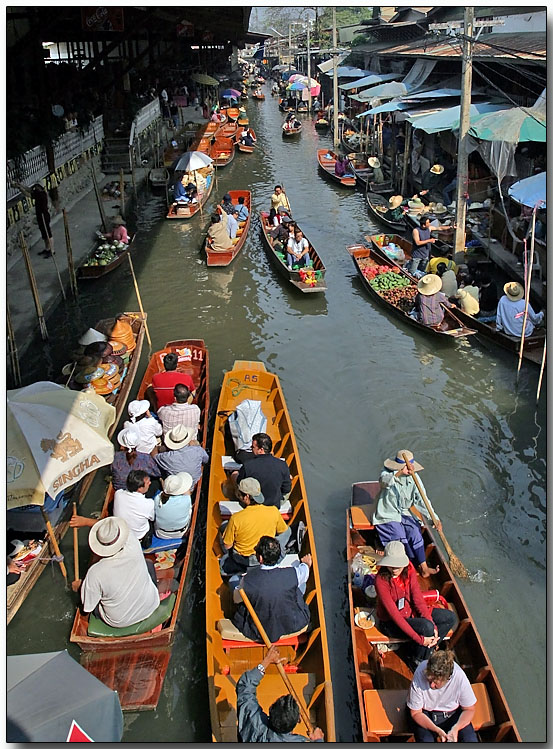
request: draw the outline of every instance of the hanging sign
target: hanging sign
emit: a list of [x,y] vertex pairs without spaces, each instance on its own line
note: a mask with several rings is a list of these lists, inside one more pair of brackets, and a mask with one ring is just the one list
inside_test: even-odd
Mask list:
[[122,32],[124,29],[124,16],[122,7],[111,7],[102,6],[98,7],[87,7],[81,8],[81,18],[82,28],[87,31],[111,31]]

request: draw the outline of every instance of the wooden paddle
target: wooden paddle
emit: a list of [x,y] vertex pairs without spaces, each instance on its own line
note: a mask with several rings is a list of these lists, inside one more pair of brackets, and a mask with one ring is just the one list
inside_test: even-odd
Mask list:
[[[284,669],[283,664],[277,661],[276,666],[290,694],[298,704],[300,711],[301,717],[308,732],[308,734],[312,733],[313,729],[311,725],[308,713],[302,702],[300,700],[289,678]],[[239,593],[259,632],[267,648],[270,648],[272,645],[247,595],[243,589],[239,587]]]
[[[73,531],[73,539],[74,561],[74,579],[75,581],[79,580],[79,560],[78,537],[78,528],[74,526]],[[73,502],[73,516],[77,516],[77,507],[75,502]]]
[[[449,563],[453,573],[459,577],[464,578],[469,578],[469,573],[461,561],[454,553],[442,530],[437,529],[446,550],[449,556]],[[436,526],[438,521],[437,520],[420,482],[406,454],[401,453],[410,474],[414,480],[418,490],[424,502],[433,524]]]

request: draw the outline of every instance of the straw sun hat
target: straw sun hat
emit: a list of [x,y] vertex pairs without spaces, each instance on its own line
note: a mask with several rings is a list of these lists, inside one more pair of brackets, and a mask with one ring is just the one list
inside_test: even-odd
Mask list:
[[389,208],[392,209],[396,208],[396,207],[400,206],[403,201],[403,197],[400,195],[393,195],[395,196],[391,196],[388,202]]
[[406,465],[402,455],[405,454],[414,471],[418,471],[423,470],[423,466],[414,460],[413,454],[410,450],[398,450],[395,458],[384,460],[384,466],[392,470],[400,470]]
[[381,165],[379,159],[376,157],[369,157],[368,159],[368,163],[370,167],[375,168],[379,168]]
[[514,301],[518,301],[524,297],[524,290],[521,284],[517,282],[509,282],[504,285],[503,289],[509,300]]
[[178,450],[189,444],[192,439],[194,434],[194,430],[188,428],[181,424],[178,424],[167,432],[164,438],[165,445],[170,449],[174,450]]
[[434,174],[441,175],[445,170],[444,166],[440,164],[435,164],[430,168],[430,172]]
[[418,290],[422,295],[429,296],[434,294],[440,291],[442,287],[442,279],[438,275],[434,274],[427,274],[419,280],[417,286]]

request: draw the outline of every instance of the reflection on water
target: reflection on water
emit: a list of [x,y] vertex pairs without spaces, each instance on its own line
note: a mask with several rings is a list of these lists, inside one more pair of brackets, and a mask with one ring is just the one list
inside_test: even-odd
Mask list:
[[[545,735],[545,423],[545,388],[536,414],[534,407],[538,370],[525,363],[515,390],[516,359],[511,354],[474,340],[443,341],[424,335],[374,305],[361,286],[345,247],[380,229],[369,222],[362,194],[330,183],[317,173],[316,148],[330,143],[329,136],[318,134],[307,118],[300,138],[284,142],[279,131],[282,116],[269,96],[265,102],[248,110],[261,147],[252,155],[238,154],[230,167],[218,171],[218,184],[202,216],[187,222],[164,221],[164,198],[143,195],[138,211],[134,263],[155,349],[179,337],[204,337],[210,351],[212,398],[215,404],[223,373],[238,359],[260,359],[281,378],[296,434],[314,523],[331,653],[338,737],[345,742],[358,736],[345,584],[345,515],[353,482],[377,477],[384,459],[402,447],[412,448],[425,468],[423,476],[427,491],[442,519],[449,542],[478,582],[462,581],[462,589],[524,739],[541,741]],[[204,645],[203,524],[196,538],[194,559],[173,654],[157,712],[125,716],[125,740],[210,741]],[[275,183],[284,184],[294,215],[326,263],[327,294],[302,295],[284,282],[269,262],[261,241],[257,210],[267,209]],[[69,342],[99,318],[138,308],[129,271],[125,267],[81,289],[79,304],[59,309],[51,326],[57,335],[48,345],[37,342],[23,367],[28,382],[54,375],[66,360]],[[8,630],[8,652],[31,652],[66,648],[75,602],[63,588],[58,571],[47,570]],[[202,246],[211,210],[224,191],[234,188],[252,189],[253,221],[245,247],[229,268],[206,269]],[[104,485],[98,479],[86,502],[89,510],[98,506]],[[533,612],[532,637],[527,632],[527,611]],[[66,536],[64,552],[71,559],[71,538]],[[144,351],[139,377],[147,365]]]

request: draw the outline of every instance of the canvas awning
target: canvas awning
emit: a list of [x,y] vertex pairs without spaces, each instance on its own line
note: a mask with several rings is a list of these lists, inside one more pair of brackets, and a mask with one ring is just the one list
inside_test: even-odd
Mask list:
[[382,99],[385,98],[389,98],[389,99],[401,96],[407,94],[407,88],[403,83],[396,81],[392,81],[390,82],[375,86],[357,95],[350,95],[350,98],[362,102],[366,102],[376,98]]
[[542,172],[518,181],[509,188],[508,193],[515,201],[521,204],[532,208],[540,203],[542,208],[546,208],[546,195],[547,189],[546,172]]
[[358,118],[364,117],[368,115],[372,115],[387,112],[397,111],[406,109],[410,106],[406,102],[398,101],[390,101],[390,102],[374,107],[355,116]]
[[218,86],[219,82],[214,78],[206,74],[202,73],[194,73],[189,77],[195,82],[203,85],[210,86]]
[[[319,70],[323,73],[327,73],[328,71],[332,71],[334,67],[334,59],[331,59],[318,64],[317,66]],[[346,52],[341,54],[336,57],[336,64],[339,65],[350,54],[349,50]]]
[[[339,66],[337,69],[337,77],[358,78],[372,74],[371,71],[364,70],[357,68],[349,66]],[[325,73],[328,76],[333,76],[334,72],[332,67],[329,71]]]
[[346,91],[356,88],[362,88],[392,80],[397,76],[393,73],[385,74],[379,74],[373,73],[362,78],[351,82],[339,85],[339,88]]
[[[450,130],[454,130],[459,127],[460,113],[460,104],[428,114],[419,114],[410,112],[405,115],[405,119],[410,122],[413,127],[424,131],[430,134]],[[505,105],[497,104],[492,104],[488,102],[478,103],[471,104],[470,113],[471,120],[481,114],[498,111],[502,109]]]

